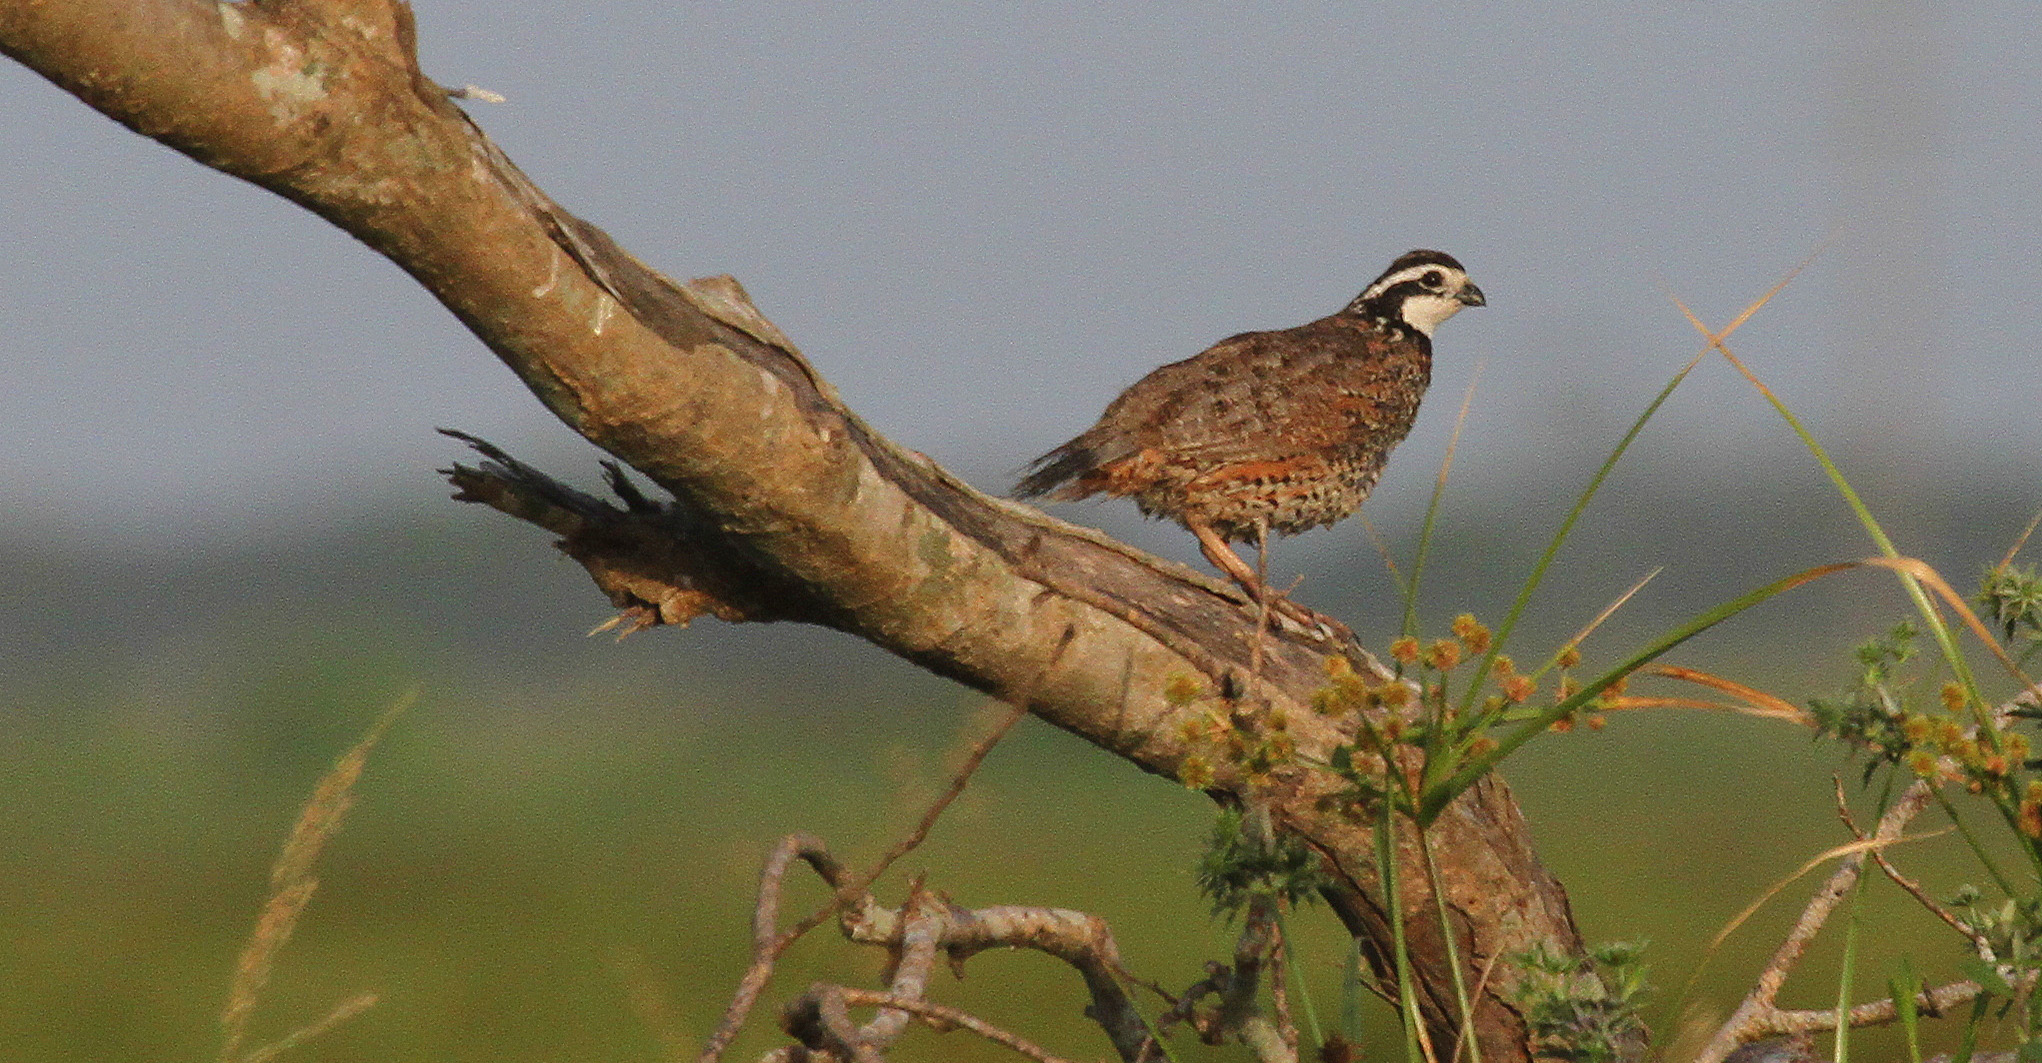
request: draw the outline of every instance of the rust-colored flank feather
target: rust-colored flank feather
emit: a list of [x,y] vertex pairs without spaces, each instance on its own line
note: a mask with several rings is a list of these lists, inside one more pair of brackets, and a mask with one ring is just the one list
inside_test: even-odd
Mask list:
[[1146,515],[1174,519],[1198,535],[1206,556],[1258,597],[1264,592],[1259,579],[1225,543],[1263,541],[1269,532],[1291,534],[1337,522],[1356,511],[1378,480],[1391,450],[1408,435],[1430,379],[1432,329],[1463,307],[1485,305],[1485,298],[1451,255],[1417,249],[1402,256],[1340,312],[1294,328],[1237,334],[1184,361],[1160,366],[1115,398],[1092,428],[1033,462],[1015,494],[1071,501],[1097,494],[1132,498]]

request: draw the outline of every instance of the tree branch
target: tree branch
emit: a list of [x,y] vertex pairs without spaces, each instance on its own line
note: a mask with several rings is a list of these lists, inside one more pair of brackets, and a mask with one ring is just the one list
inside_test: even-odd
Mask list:
[[[1779,1035],[1800,1032],[1785,1024],[1787,1014],[1774,1004],[1786,978],[1835,908],[1858,882],[1866,855],[1861,851],[1845,856],[1831,876],[1805,906],[1804,911],[1760,975],[1751,993],[1696,1057],[1695,1063],[1721,1063],[1742,1045]],[[1869,841],[1881,844],[1891,843],[1932,798],[1936,789],[1929,781],[1915,780],[1881,819]],[[1833,1029],[1835,1009],[1828,1011]]]
[[[810,996],[828,993],[837,994],[845,1004],[853,1006],[877,1006],[895,1009],[914,1015],[939,1030],[961,1027],[1040,1063],[1070,1063],[1029,1041],[962,1011],[921,1000],[899,998],[883,993],[838,986],[811,987]],[[765,1057],[768,1061],[794,1063],[801,1049],[779,1049]]]
[[[620,507],[563,489],[507,460],[454,474],[464,494],[553,529],[637,624],[681,622],[694,616],[800,620],[844,630],[938,673],[1011,701],[1151,772],[1175,778],[1196,750],[1182,725],[1258,680],[1268,717],[1286,718],[1298,756],[1265,775],[1212,763],[1210,790],[1231,801],[1254,791],[1279,824],[1319,849],[1361,901],[1343,913],[1380,955],[1389,936],[1368,830],[1345,813],[1341,778],[1319,767],[1348,735],[1309,708],[1331,652],[1383,675],[1359,647],[1320,640],[1289,625],[1261,642],[1255,612],[1235,588],[970,487],[870,430],[730,278],[674,284],[544,195],[417,66],[412,10],[394,0],[0,0],[0,50],[127,127],[305,206],[393,260],[443,303],[563,421],[673,496],[657,505],[631,493]],[[1520,954],[1535,945],[1580,954],[1564,893],[1536,859],[1509,791],[1493,778],[1465,795],[1434,824],[1444,893],[1477,958]],[[1414,851],[1402,846],[1404,901],[1428,1019],[1443,1044],[1458,1029],[1444,950]],[[1509,1003],[1519,975],[1506,963],[1476,1008],[1485,1063],[1526,1060],[1524,1025]],[[1174,678],[1194,679],[1205,695],[1187,705],[1164,694]]]
[[[1016,707],[973,745],[944,792],[925,811],[915,829],[889,849],[869,870],[849,878],[819,839],[804,832],[788,836],[773,849],[762,870],[753,920],[754,955],[720,1023],[700,1053],[699,1063],[715,1063],[742,1026],[782,952],[834,913],[857,911],[876,907],[867,890],[900,858],[924,842],[939,817],[960,794],[990,751],[1025,713]],[[833,890],[830,901],[784,933],[777,930],[780,893],[787,868],[798,858],[808,862]]]
[[[774,920],[784,876],[797,859],[806,862],[838,892],[841,931],[852,942],[881,946],[893,952],[889,985],[883,994],[865,994],[835,986],[817,986],[789,1005],[782,1025],[810,1051],[841,1059],[870,1059],[900,1035],[909,1014],[921,1011],[893,1006],[893,1001],[921,1001],[938,951],[959,971],[967,959],[990,948],[1027,948],[1065,961],[1083,977],[1090,999],[1085,1014],[1099,1024],[1124,1060],[1142,1061],[1151,1041],[1147,1025],[1122,986],[1119,953],[1110,931],[1099,917],[1063,909],[1011,906],[964,909],[915,887],[901,909],[884,908],[864,892],[847,901],[841,867],[817,838],[800,833],[784,839],[770,855],[762,874],[754,921],[755,959],[721,1025],[700,1058],[707,1063],[722,1055],[794,932],[774,934]],[[864,996],[885,997],[880,1016],[862,1027],[852,1025],[842,1003],[874,1003]]]
[[[1837,1009],[1777,1010],[1769,1016],[1765,1036],[1781,1036],[1832,1031],[1837,1028]],[[1975,999],[1983,989],[1978,983],[1966,980],[1927,989],[1915,995],[1916,1005],[1923,1015],[1935,1015]],[[1898,1019],[1898,1007],[1891,997],[1851,1007],[1848,1011],[1848,1025],[1854,1028],[1889,1023]]]
[[[1869,854],[1888,878],[1912,897],[1926,910],[1971,942],[1975,949],[1989,949],[1985,935],[1969,925],[1936,901],[1919,883],[1903,875],[1886,855],[1883,846],[1870,849]],[[1866,838],[1850,813],[1840,775],[1836,780],[1836,797],[1839,815],[1848,830],[1861,841]]]

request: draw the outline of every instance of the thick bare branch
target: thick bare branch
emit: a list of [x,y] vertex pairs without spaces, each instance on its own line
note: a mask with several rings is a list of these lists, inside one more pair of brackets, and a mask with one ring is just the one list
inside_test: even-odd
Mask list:
[[[1347,736],[1309,709],[1329,652],[1374,667],[1360,650],[1287,627],[1259,642],[1257,616],[1234,588],[1016,504],[985,496],[868,428],[729,278],[675,285],[538,190],[417,67],[411,9],[395,0],[0,0],[0,49],[118,122],[319,213],[405,269],[485,342],[559,418],[672,495],[671,502],[597,506],[508,463],[456,475],[465,493],[554,529],[638,624],[679,622],[697,615],[804,620],[855,634],[936,672],[1010,700],[1154,773],[1175,777],[1196,750],[1182,726],[1249,684],[1287,721],[1298,759],[1252,781],[1237,764],[1213,763],[1210,789],[1231,800],[1254,788],[1279,824],[1322,851],[1360,901],[1344,913],[1380,954],[1388,933],[1368,832],[1342,811],[1343,779],[1318,767]],[[1507,789],[1494,780],[1468,793],[1434,825],[1446,900],[1476,957],[1581,949],[1562,891],[1538,863]],[[1427,1020],[1447,1039],[1458,1025],[1430,895],[1405,890]],[[1490,1063],[1525,1060],[1524,1024],[1508,1003],[1519,976],[1506,964],[1476,1009],[1483,1058]],[[1174,677],[1196,680],[1206,697],[1187,705],[1164,696]],[[1407,884],[1420,880],[1414,850],[1400,845]]]

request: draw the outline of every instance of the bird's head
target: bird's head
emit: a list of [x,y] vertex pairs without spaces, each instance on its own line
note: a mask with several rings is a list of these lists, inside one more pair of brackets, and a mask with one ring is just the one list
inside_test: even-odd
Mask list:
[[1435,327],[1465,307],[1486,305],[1486,298],[1455,258],[1442,252],[1422,249],[1405,253],[1348,305],[1345,312],[1361,314],[1405,326],[1430,338]]

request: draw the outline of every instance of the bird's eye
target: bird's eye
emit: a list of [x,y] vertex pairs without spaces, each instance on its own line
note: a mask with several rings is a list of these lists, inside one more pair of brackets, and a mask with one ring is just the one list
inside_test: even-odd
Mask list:
[[1426,273],[1421,279],[1421,283],[1428,288],[1435,289],[1442,288],[1444,281],[1444,275],[1439,271],[1435,270]]

